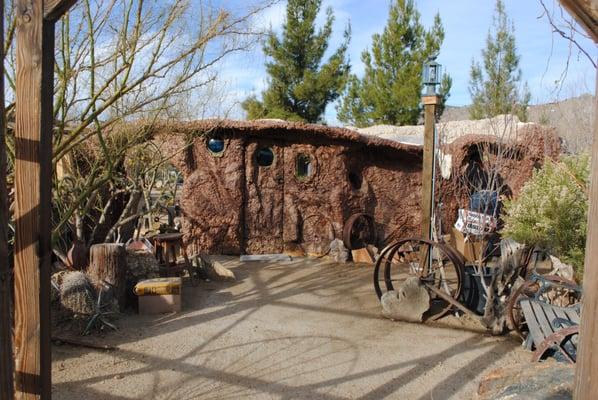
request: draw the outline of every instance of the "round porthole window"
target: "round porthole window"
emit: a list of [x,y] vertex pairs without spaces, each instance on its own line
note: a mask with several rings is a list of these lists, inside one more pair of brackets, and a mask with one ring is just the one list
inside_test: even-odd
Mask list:
[[207,147],[209,151],[213,154],[217,155],[223,153],[225,148],[225,143],[223,139],[219,138],[209,138],[207,142]]
[[268,167],[272,165],[275,157],[273,152],[271,148],[261,148],[257,151],[256,156],[256,161],[258,165],[264,167]]
[[310,177],[313,173],[313,167],[310,155],[304,154],[298,154],[296,160],[296,169],[295,173],[297,178],[301,179],[305,179]]

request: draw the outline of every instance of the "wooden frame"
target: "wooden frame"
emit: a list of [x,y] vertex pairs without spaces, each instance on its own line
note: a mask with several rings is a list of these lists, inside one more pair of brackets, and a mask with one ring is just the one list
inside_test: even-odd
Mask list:
[[594,101],[594,135],[592,151],[592,160],[588,215],[588,227],[586,247],[584,275],[583,279],[584,291],[582,299],[583,311],[580,326],[580,332],[578,354],[576,366],[574,398],[578,400],[590,400],[595,399],[598,392],[598,319],[597,315],[598,311],[598,70],[596,76],[596,85]]
[[[4,360],[0,361],[0,398],[4,398],[9,399],[13,393],[13,378],[11,316],[10,286],[12,282],[11,277],[11,269],[8,260],[9,256],[7,238],[8,240],[8,200],[6,184],[6,156],[4,112],[0,112],[0,354],[4,355]],[[0,43],[4,43],[4,2],[0,0]],[[4,79],[0,79],[0,104],[4,105]],[[0,76],[4,77],[4,65],[0,62]],[[3,53],[3,46],[0,46],[0,60],[4,60]]]
[[[594,115],[592,161],[590,184],[586,250],[583,282],[584,286],[584,293],[582,298],[583,310],[580,328],[580,334],[575,377],[574,398],[578,400],[589,400],[594,399],[598,390],[598,319],[597,315],[598,311],[598,69],[596,75],[596,86],[594,96]],[[598,44],[598,5],[596,0],[559,0],[560,2],[593,39]]]
[[[75,4],[77,0],[16,0],[17,18],[17,75],[15,137],[16,147],[15,182],[15,218],[16,232],[14,276],[16,368],[15,377],[16,397],[20,399],[49,399],[51,395],[51,371],[49,303],[51,180],[53,78],[54,66],[54,27],[56,20]],[[589,225],[584,283],[586,287],[581,328],[580,355],[577,366],[575,395],[577,399],[590,399],[598,390],[598,328],[595,321],[598,310],[598,172],[598,117],[594,127],[593,164],[592,184],[590,194]],[[3,359],[0,368],[0,397],[12,398],[12,356],[10,346],[10,315],[8,307],[7,284],[10,272],[6,262],[0,265],[0,316],[3,329],[0,329],[0,349]],[[588,31],[594,40],[598,42],[598,30],[594,0],[559,0]],[[5,156],[4,138],[2,132],[0,138],[0,241],[0,257],[7,257],[6,233],[7,219],[6,209]],[[0,132],[4,131],[4,121],[0,118]],[[598,103],[594,104],[598,115]]]
[[17,0],[15,4],[17,23],[17,75],[15,127],[15,249],[14,282],[15,314],[15,392],[18,399],[51,399],[50,308],[51,210],[53,95],[55,21],[74,4],[77,0]]

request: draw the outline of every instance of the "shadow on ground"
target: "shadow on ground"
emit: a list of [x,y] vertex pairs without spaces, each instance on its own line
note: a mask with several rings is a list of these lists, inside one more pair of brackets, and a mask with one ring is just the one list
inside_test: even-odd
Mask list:
[[462,330],[444,327],[393,322],[379,317],[379,307],[371,286],[371,268],[340,265],[316,259],[303,259],[282,263],[241,263],[228,257],[225,263],[239,277],[235,283],[204,282],[198,288],[184,287],[184,313],[155,317],[132,315],[120,318],[120,331],[105,338],[120,347],[118,351],[102,352],[64,346],[54,346],[53,377],[54,399],[230,399],[245,398],[268,399],[376,399],[385,398],[428,399],[470,398],[477,386],[476,380],[482,372],[491,368],[526,360],[527,355],[516,348],[517,344],[507,338],[490,337],[455,318],[450,324],[468,329]]

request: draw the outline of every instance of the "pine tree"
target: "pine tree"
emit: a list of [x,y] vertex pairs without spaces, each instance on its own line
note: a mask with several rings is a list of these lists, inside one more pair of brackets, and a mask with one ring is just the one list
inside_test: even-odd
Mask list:
[[[371,51],[363,51],[361,58],[365,66],[365,73],[362,79],[351,75],[340,105],[337,108],[339,120],[357,126],[366,126],[374,124],[408,125],[417,123],[422,113],[421,101],[423,64],[430,57],[438,54],[444,38],[444,32],[439,15],[435,16],[433,27],[427,31],[420,22],[420,15],[413,0],[395,0],[390,7],[388,21],[382,34],[373,34]],[[443,102],[438,112],[442,112],[452,84],[452,79],[445,74],[442,80],[440,92]]]
[[520,86],[522,73],[519,64],[520,58],[517,51],[514,33],[514,25],[507,15],[502,0],[497,0],[492,29],[488,34],[486,42],[486,48],[482,51],[484,70],[478,62],[472,61],[469,90],[472,100],[472,105],[470,109],[470,115],[472,119],[481,119],[503,114],[516,114],[522,122],[527,120],[527,107],[531,97],[526,83],[521,90]]
[[262,94],[262,101],[253,96],[245,100],[241,106],[246,110],[248,119],[269,118],[277,118],[296,121],[321,122],[327,105],[337,99],[345,86],[350,68],[346,55],[350,34],[349,26],[345,31],[343,44],[323,63],[321,63],[328,48],[334,18],[331,7],[326,10],[326,20],[322,28],[316,31],[315,20],[320,10],[322,0],[288,0],[286,20],[283,26],[282,39],[271,31],[263,48],[264,52],[271,60],[265,65],[269,76],[269,86]]

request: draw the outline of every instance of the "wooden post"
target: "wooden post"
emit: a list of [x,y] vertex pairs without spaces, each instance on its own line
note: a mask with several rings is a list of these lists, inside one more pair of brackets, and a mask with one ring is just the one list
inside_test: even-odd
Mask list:
[[120,310],[124,310],[126,299],[126,252],[124,247],[118,244],[98,244],[91,246],[90,253],[90,260],[89,267],[87,271],[90,277],[97,282],[106,282],[113,288]]
[[422,98],[424,109],[425,124],[424,137],[424,150],[423,161],[422,184],[422,237],[428,239],[432,239],[432,233],[431,218],[433,214],[434,198],[434,186],[433,182],[434,178],[435,162],[435,145],[436,139],[435,137],[436,107],[440,102],[439,96],[433,95],[427,95]]
[[598,311],[598,71],[594,104],[594,124],[593,128],[594,134],[592,153],[591,182],[588,215],[588,225],[583,284],[582,313],[578,354],[576,369],[574,398],[578,400],[586,400],[595,399],[598,393],[598,321],[597,317]]
[[[4,108],[0,112],[0,358],[0,399],[10,399],[13,395],[13,363],[12,344],[11,291],[12,277],[10,264],[8,260],[9,253],[8,248],[8,207],[8,200],[6,182],[6,156]],[[0,1],[0,43],[4,43],[4,1]],[[4,106],[4,79],[0,79],[0,105]],[[4,65],[0,61],[0,76],[4,77]],[[0,46],[0,60],[3,60],[3,46]]]
[[51,0],[15,0],[17,24],[16,47],[17,70],[15,128],[15,250],[14,280],[15,316],[14,336],[15,340],[15,398],[20,399],[51,399],[50,307],[51,208],[53,100],[54,51],[54,28],[56,19],[72,5],[75,1]]

